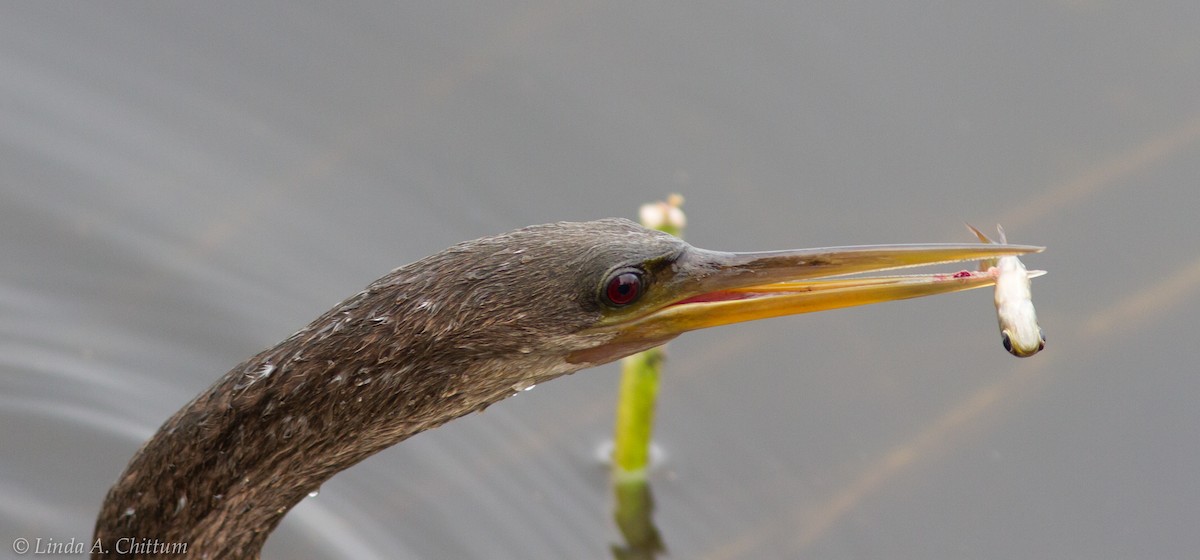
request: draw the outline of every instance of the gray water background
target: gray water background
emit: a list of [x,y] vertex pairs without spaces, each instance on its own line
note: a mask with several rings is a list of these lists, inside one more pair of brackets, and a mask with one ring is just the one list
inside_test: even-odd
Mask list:
[[[671,344],[656,433],[666,458],[652,475],[658,525],[672,558],[1193,558],[1200,547],[1200,378],[1196,337],[1200,307],[1200,4],[1078,1],[992,3],[815,3],[782,7],[729,3],[221,3],[24,2],[0,6],[0,557],[10,557],[13,539],[87,540],[102,497],[137,446],[170,414],[240,360],[276,342],[390,269],[464,240],[533,223],[635,215],[638,205],[677,190],[687,196],[688,241],[710,249],[751,250],[870,243],[973,241],[960,222],[1006,225],[1011,241],[1049,246],[1026,264],[1051,270],[1034,289],[1049,348],[1037,357],[1018,361],[1001,350],[987,290],[689,333]],[[605,470],[595,456],[610,432],[618,368],[609,365],[549,383],[381,453],[334,478],[288,516],[266,547],[267,558],[604,558],[617,542]]]

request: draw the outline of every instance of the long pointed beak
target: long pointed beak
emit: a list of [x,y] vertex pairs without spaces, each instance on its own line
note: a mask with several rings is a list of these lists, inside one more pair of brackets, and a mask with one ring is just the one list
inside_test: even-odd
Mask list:
[[[616,336],[596,353],[625,355],[664,342],[687,331],[747,321],[955,292],[994,285],[996,279],[987,273],[967,271],[913,275],[840,278],[844,276],[919,266],[992,259],[1002,256],[1041,252],[1045,248],[1025,245],[969,244],[925,244],[860,246],[749,253],[724,253],[691,248],[676,262],[673,277],[658,288],[670,295],[649,301],[647,308],[599,326],[597,330],[616,330]],[[579,356],[589,362],[593,356]]]

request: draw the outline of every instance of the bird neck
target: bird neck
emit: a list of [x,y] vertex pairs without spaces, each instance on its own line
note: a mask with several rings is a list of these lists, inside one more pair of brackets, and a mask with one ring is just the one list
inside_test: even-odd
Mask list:
[[150,554],[121,554],[134,542],[186,543],[189,554],[199,558],[256,558],[270,533],[289,510],[336,473],[397,442],[514,394],[514,385],[534,370],[545,375],[537,381],[567,373],[569,369],[483,357],[461,350],[451,335],[422,340],[413,328],[368,314],[372,294],[366,291],[323,316],[286,341],[240,364],[173,416],[141,447],[107,496],[94,531],[103,551],[92,558],[154,557]]

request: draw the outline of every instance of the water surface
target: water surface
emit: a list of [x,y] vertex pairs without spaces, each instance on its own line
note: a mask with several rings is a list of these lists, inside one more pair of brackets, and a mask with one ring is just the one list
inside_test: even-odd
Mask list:
[[[710,249],[749,250],[865,243],[972,241],[960,222],[1004,223],[1012,241],[1050,247],[1027,264],[1052,271],[1033,287],[1049,347],[1035,358],[1017,361],[1001,349],[988,294],[977,292],[729,327],[687,335],[671,344],[657,427],[666,462],[652,476],[657,525],[672,558],[1184,558],[1199,548],[1200,455],[1196,328],[1200,267],[1194,212],[1200,202],[1200,60],[1195,7],[1043,1],[977,6],[872,3],[771,9],[729,5],[565,3],[328,6],[294,2],[256,7],[178,3],[153,6],[29,3],[0,8],[0,465],[0,555],[20,538],[87,539],[102,497],[135,449],[166,417],[241,359],[273,344],[389,269],[467,239],[541,222],[634,215],[639,204],[675,190],[686,194],[690,242]],[[594,452],[611,430],[617,368],[608,365],[550,383],[381,453],[335,478],[288,516],[265,549],[268,558],[598,558],[621,540],[611,518],[612,496]]]

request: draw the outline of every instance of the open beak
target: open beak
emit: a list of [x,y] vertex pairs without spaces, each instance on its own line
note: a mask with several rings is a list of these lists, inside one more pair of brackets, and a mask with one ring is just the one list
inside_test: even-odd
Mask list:
[[[729,253],[690,248],[674,264],[674,273],[660,285],[647,290],[660,292],[645,308],[596,328],[615,331],[616,336],[595,354],[626,355],[662,343],[688,331],[734,323],[961,291],[994,285],[996,279],[987,273],[970,271],[896,276],[847,277],[843,276],[920,266],[991,259],[1002,256],[1041,252],[1045,248],[1025,245],[972,244],[924,244],[859,246],[749,253]],[[590,362],[594,356],[576,356]]]

